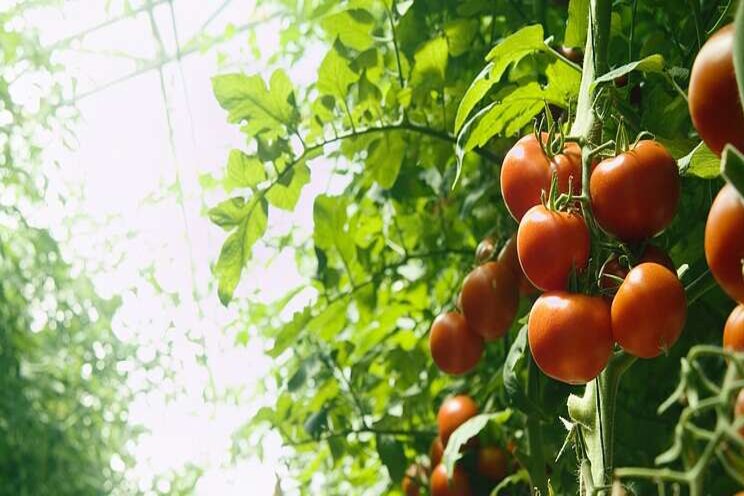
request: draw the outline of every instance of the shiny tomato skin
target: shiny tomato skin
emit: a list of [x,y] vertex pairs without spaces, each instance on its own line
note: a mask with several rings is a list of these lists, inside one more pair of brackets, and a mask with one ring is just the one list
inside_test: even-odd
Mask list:
[[609,304],[601,297],[557,291],[543,293],[536,301],[530,313],[528,324],[528,340],[533,358],[540,369],[551,378],[570,384],[583,384],[593,379],[603,370],[611,355],[613,346]]
[[431,496],[469,496],[472,494],[468,477],[465,471],[461,468],[456,466],[451,481],[448,480],[445,468],[443,464],[439,464],[432,473],[430,484],[431,484]]
[[475,255],[476,263],[478,264],[482,264],[488,261],[492,256],[495,250],[494,240],[488,237],[482,240],[476,247]]
[[464,280],[461,293],[461,303],[464,316],[470,329],[488,341],[492,341],[504,336],[512,324],[517,314],[519,302],[519,291],[517,277],[509,267],[497,262],[488,262],[475,268]]
[[654,358],[672,346],[680,336],[686,320],[686,308],[687,304],[684,289],[676,274],[667,268],[655,263],[641,263],[629,272],[614,298],[611,309],[613,335],[615,340],[626,352],[641,358]]
[[478,449],[476,466],[478,473],[487,479],[492,482],[498,482],[505,478],[508,472],[508,466],[506,454],[503,450],[495,446],[489,446]]
[[[559,192],[567,194],[570,177],[573,193],[578,195],[581,191],[581,151],[577,144],[569,143],[564,147],[564,151],[550,159],[544,154],[534,134],[530,134],[520,139],[509,151],[504,159],[500,174],[502,196],[507,207],[512,216],[519,222],[527,211],[532,207],[541,203],[542,191],[549,192],[553,172],[556,172]],[[547,144],[548,137],[547,133],[542,133],[542,141]]]
[[[647,244],[641,256],[638,261],[638,264],[646,262],[656,263],[665,267],[676,274],[676,268],[674,263],[665,251],[653,245]],[[620,262],[620,258],[616,256],[605,265],[604,274],[609,274],[624,279],[629,271],[629,267],[623,266]],[[607,293],[604,293],[611,298],[619,287],[620,282],[609,277],[602,277],[599,284],[600,288]]]
[[724,348],[732,349],[740,352],[744,352],[744,304],[738,304],[733,310],[729,316],[725,324],[723,336],[723,344]]
[[518,279],[519,291],[520,296],[526,296],[534,294],[538,291],[529,280],[524,273],[520,264],[517,251],[517,236],[515,233],[503,246],[496,261],[507,266],[513,271]]
[[459,395],[446,399],[441,405],[437,416],[437,420],[439,435],[443,445],[445,448],[451,434],[464,422],[478,414],[478,406],[472,398],[466,395]]
[[736,301],[744,304],[744,277],[742,273],[742,259],[744,259],[744,202],[735,188],[727,183],[717,195],[710,209],[705,229],[705,252],[708,265],[715,279],[725,292]]
[[680,195],[680,178],[676,161],[662,145],[654,141],[642,140],[632,149],[615,157],[604,160],[595,167],[590,178],[590,193],[593,213],[598,224],[607,232],[626,242],[640,241],[652,237],[660,232],[670,224],[676,214]]
[[430,461],[430,465],[432,469],[438,465],[441,461],[443,455],[444,447],[441,438],[437,435],[432,442],[430,448],[429,455]]
[[450,312],[440,315],[435,319],[432,325],[429,338],[430,349],[433,360],[439,369],[449,374],[456,375],[461,375],[471,370],[476,366],[484,351],[484,343],[482,337],[471,330],[464,316],[456,312]]
[[518,229],[517,240],[517,250],[520,263],[524,273],[535,287],[544,291],[565,289],[572,269],[580,271],[586,268],[589,256],[590,236],[584,219],[578,213],[550,211],[542,205],[537,205],[529,210],[523,218]]
[[713,152],[719,156],[726,143],[731,143],[740,150],[744,150],[744,114],[740,100],[735,75],[733,57],[734,35],[734,25],[730,24],[720,29],[708,39],[696,56],[690,76],[689,93],[689,110],[694,125],[703,140]]

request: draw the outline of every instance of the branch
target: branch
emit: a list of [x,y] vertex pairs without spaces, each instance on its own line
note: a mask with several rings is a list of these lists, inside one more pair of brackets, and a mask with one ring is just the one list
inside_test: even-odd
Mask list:
[[432,438],[438,434],[434,431],[422,430],[386,429],[381,429],[366,427],[358,429],[350,429],[334,432],[330,432],[323,436],[321,436],[316,439],[311,439],[293,440],[283,443],[287,446],[298,446],[317,443],[335,438],[344,437],[366,433],[370,433],[378,435],[388,435],[404,437],[423,437]]

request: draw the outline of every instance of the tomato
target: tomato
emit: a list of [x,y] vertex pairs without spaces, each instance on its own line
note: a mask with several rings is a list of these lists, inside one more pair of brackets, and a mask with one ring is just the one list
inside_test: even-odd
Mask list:
[[744,257],[744,203],[741,196],[733,186],[726,184],[717,195],[710,209],[705,230],[705,251],[707,262],[714,277],[726,293],[740,303],[744,303],[744,278],[742,274],[742,261]]
[[612,329],[615,341],[628,353],[643,358],[653,358],[670,348],[678,339],[684,326],[686,318],[686,299],[683,286],[676,275],[661,265],[647,262],[636,266],[628,274],[618,290],[611,307]]
[[573,62],[579,65],[583,65],[583,52],[580,48],[574,47],[561,46],[558,50],[564,57]]
[[[738,417],[744,416],[744,389],[739,391],[735,405],[735,419]],[[739,432],[744,437],[744,427],[742,427]]]
[[744,150],[744,113],[739,97],[733,64],[734,24],[729,24],[718,31],[704,44],[696,57],[691,71],[688,95],[689,99],[689,110],[694,125],[703,140],[713,152],[719,155],[726,143],[731,143],[740,150]]
[[723,347],[739,351],[744,352],[744,304],[740,304],[733,309],[726,322],[723,335]]
[[518,278],[519,292],[520,296],[525,296],[535,294],[537,290],[525,275],[520,265],[517,250],[517,237],[515,233],[505,244],[499,254],[497,260],[497,262],[505,265],[511,269]]
[[477,472],[492,482],[497,482],[505,478],[508,472],[507,459],[504,451],[494,446],[490,446],[479,449],[477,456]]
[[593,213],[599,225],[606,231],[624,241],[639,241],[654,236],[668,226],[676,214],[680,195],[680,180],[677,165],[674,159],[662,145],[655,141],[645,140],[640,142],[634,148],[613,158],[602,161],[594,168],[590,180],[590,193]]
[[[661,249],[653,245],[648,244],[639,259],[638,263],[651,262],[656,263],[665,267],[676,274],[676,268],[670,257]],[[604,274],[607,274],[624,279],[631,268],[621,265],[619,257],[615,256],[605,265]],[[610,277],[601,277],[599,285],[600,287],[610,299],[614,294],[619,286],[620,282]]]
[[[568,193],[569,178],[571,178],[572,192],[578,195],[581,191],[581,151],[576,143],[568,143],[564,148],[563,153],[557,155],[550,159],[546,156],[535,136],[532,134],[522,137],[509,151],[504,158],[500,174],[501,190],[504,201],[509,211],[518,222],[530,208],[541,203],[542,191],[549,192],[553,172],[556,172],[559,192]],[[547,133],[542,133],[542,141],[547,143],[548,137]]]
[[455,467],[452,480],[448,480],[445,468],[443,464],[439,464],[434,470],[431,477],[431,496],[471,496],[471,491],[468,477],[464,470],[459,467]]
[[446,446],[450,435],[464,422],[478,414],[478,407],[472,398],[466,395],[459,395],[446,399],[442,404],[438,412],[437,419],[439,433],[443,446]]
[[429,456],[430,460],[430,464],[432,468],[436,467],[441,461],[443,455],[444,447],[441,439],[438,435],[432,442],[430,447]]
[[497,262],[489,262],[475,268],[464,280],[461,293],[462,310],[469,327],[487,341],[492,341],[502,337],[509,329],[517,314],[519,302],[519,293],[517,277],[509,267]]
[[488,261],[493,255],[495,250],[495,246],[493,240],[490,238],[485,238],[480,242],[476,248],[475,254],[476,264],[482,264]]
[[531,310],[528,322],[528,340],[533,358],[540,369],[551,378],[571,384],[583,384],[593,379],[603,370],[611,355],[613,346],[609,304],[601,297],[570,293],[563,291],[553,291],[542,294],[536,301]]
[[429,338],[430,349],[433,360],[439,369],[449,374],[458,375],[463,374],[473,369],[480,359],[484,350],[483,338],[470,329],[463,315],[455,312],[449,312],[438,316],[433,322]]
[[550,211],[542,205],[537,205],[529,210],[523,218],[518,229],[517,240],[517,248],[519,260],[524,273],[535,287],[544,290],[558,290],[565,289],[572,269],[583,270],[587,265],[589,254],[590,235],[584,220],[578,213]]
[[402,480],[402,491],[405,496],[419,496],[420,494],[421,467],[417,464],[412,464],[407,469]]

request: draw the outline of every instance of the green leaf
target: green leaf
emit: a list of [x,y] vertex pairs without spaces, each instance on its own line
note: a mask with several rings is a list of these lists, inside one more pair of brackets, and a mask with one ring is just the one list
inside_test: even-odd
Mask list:
[[442,462],[445,466],[448,477],[452,477],[455,464],[463,455],[461,448],[472,438],[476,436],[491,422],[501,425],[508,421],[512,413],[509,409],[500,412],[487,414],[481,414],[471,418],[458,427],[451,435],[448,441],[442,458]]
[[543,30],[541,25],[526,26],[503,40],[490,51],[486,59],[489,63],[478,75],[471,84],[462,99],[458,108],[455,121],[455,133],[459,132],[465,121],[476,106],[485,96],[492,87],[499,82],[503,74],[510,65],[517,62],[526,56],[534,52],[546,50],[543,38]]
[[346,101],[349,86],[358,81],[360,76],[350,68],[348,61],[344,58],[335,50],[330,50],[320,65],[318,72],[317,88],[320,93],[332,96],[344,102]]
[[446,38],[442,37],[438,37],[428,41],[420,48],[416,52],[414,56],[414,64],[411,77],[411,83],[414,88],[421,87],[440,87],[444,83],[448,60],[448,46]]
[[213,271],[218,281],[218,295],[223,305],[227,305],[232,298],[233,293],[239,282],[243,268],[252,255],[252,248],[256,241],[265,233],[267,226],[267,215],[268,205],[262,198],[260,201],[254,200],[244,207],[245,215],[238,227],[226,240],[223,245],[217,262]]
[[310,170],[304,160],[295,164],[290,172],[286,173],[283,178],[266,191],[265,196],[268,201],[272,206],[289,211],[293,211],[298,201],[303,187],[310,182]]
[[337,37],[343,45],[358,51],[363,51],[373,45],[373,39],[371,32],[374,26],[371,18],[368,14],[363,18],[359,10],[355,15],[351,11],[348,10],[337,13],[328,15],[322,19],[321,26],[329,35],[334,41]]
[[287,135],[287,128],[292,128],[296,126],[299,118],[296,108],[290,103],[293,99],[293,87],[285,72],[279,69],[272,74],[268,89],[260,75],[249,76],[242,74],[230,74],[217,76],[212,79],[213,90],[218,101],[223,108],[228,111],[228,120],[234,123],[246,121],[243,131],[252,137],[261,134],[269,138]]
[[263,181],[267,178],[263,163],[258,158],[247,155],[240,150],[235,149],[230,152],[227,167],[226,189],[230,190],[236,188],[254,187]]
[[406,469],[406,459],[402,444],[391,436],[377,435],[376,439],[377,451],[383,464],[387,469],[391,479],[395,484],[399,483],[402,479]]
[[706,146],[704,142],[700,142],[690,153],[678,160],[678,165],[681,175],[691,175],[706,179],[711,179],[719,176],[720,170],[720,159]]
[[250,206],[245,203],[245,199],[241,197],[234,197],[220,203],[208,211],[208,215],[211,222],[227,230],[231,230],[243,222]]
[[511,486],[516,485],[520,485],[522,486],[531,484],[529,473],[526,469],[521,469],[516,472],[508,476],[501,481],[499,483],[492,491],[490,494],[492,496],[497,496],[501,494],[503,490]]
[[525,381],[521,376],[523,376],[527,363],[529,351],[527,343],[527,326],[525,325],[520,330],[517,337],[509,350],[503,369],[503,380],[505,393],[507,404],[529,415],[538,415],[539,409],[536,404],[528,397]]
[[739,90],[739,103],[744,109],[744,6],[740,5],[737,11],[734,22],[734,38],[733,55],[736,78]]
[[478,20],[470,18],[459,18],[448,23],[444,27],[444,31],[448,42],[449,54],[453,57],[457,57],[471,50],[473,41],[478,33],[479,24]]
[[664,70],[665,64],[664,58],[659,54],[653,54],[639,60],[626,64],[611,71],[595,79],[594,83],[595,85],[608,82],[612,82],[615,78],[619,77],[634,71],[639,71],[649,73],[660,73]]
[[589,0],[570,0],[568,8],[568,17],[564,39],[564,45],[568,47],[582,47],[586,44],[587,30],[589,14]]
[[335,247],[347,265],[355,257],[355,246],[353,240],[348,233],[347,224],[347,199],[340,197],[334,197],[322,195],[315,198],[313,215],[314,223],[314,240],[317,247],[327,250]]
[[733,146],[734,145],[727,144],[723,150],[721,164],[721,173],[730,184],[736,188],[741,196],[744,197],[744,155]]
[[383,188],[388,189],[392,187],[396,180],[405,156],[406,143],[402,132],[387,132],[370,147],[371,150],[366,161],[366,165],[368,170],[372,175],[377,183]]

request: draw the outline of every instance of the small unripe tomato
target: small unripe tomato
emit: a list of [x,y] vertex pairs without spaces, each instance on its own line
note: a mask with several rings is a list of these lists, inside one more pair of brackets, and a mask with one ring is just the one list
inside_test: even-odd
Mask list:
[[710,37],[697,54],[691,71],[688,95],[690,114],[694,125],[703,140],[714,153],[720,155],[726,143],[731,143],[740,150],[744,150],[744,116],[738,90],[734,68],[733,56],[734,38],[734,25],[730,24],[720,29]]
[[515,274],[509,267],[497,262],[489,262],[475,268],[464,280],[461,293],[462,310],[469,328],[487,341],[492,341],[504,336],[512,324],[518,311],[519,299],[518,281]]
[[643,358],[653,358],[668,350],[678,339],[686,321],[686,299],[684,289],[677,276],[667,268],[655,263],[642,263],[631,270],[618,290],[611,306],[612,330],[615,341],[628,353]]
[[662,145],[655,141],[645,140],[640,142],[632,149],[613,158],[604,160],[597,165],[590,178],[590,191],[593,213],[598,224],[606,231],[627,242],[640,241],[654,236],[667,227],[676,214],[680,195],[680,179],[676,161]]
[[535,362],[542,371],[551,378],[570,384],[583,384],[595,378],[605,367],[611,355],[613,346],[609,304],[603,298],[559,291],[551,291],[543,294],[536,301],[530,313],[528,324],[528,342]]
[[508,465],[506,456],[503,450],[495,446],[487,446],[478,450],[477,457],[477,469],[478,473],[487,479],[492,482],[498,482],[505,478],[508,472]]
[[472,494],[468,477],[465,471],[459,467],[455,467],[451,482],[447,477],[446,470],[443,464],[439,464],[432,473],[431,480],[431,496],[469,496]]
[[449,374],[456,375],[463,374],[473,369],[477,364],[484,351],[484,343],[482,337],[477,334],[470,329],[464,316],[455,312],[449,312],[438,316],[433,322],[430,333],[429,342],[432,358],[439,369]]
[[523,218],[518,229],[517,242],[518,257],[524,273],[535,287],[545,291],[565,289],[572,269],[580,271],[586,268],[589,256],[590,236],[584,219],[578,213],[552,211],[540,204],[529,210]]
[[740,352],[744,352],[744,304],[738,304],[733,310],[729,316],[725,324],[723,336],[723,347]]
[[477,405],[473,399],[466,395],[459,395],[446,399],[442,404],[438,412],[437,419],[439,434],[442,443],[445,448],[450,436],[458,427],[471,418],[478,414],[478,409]]
[[744,278],[742,274],[742,261],[744,257],[744,201],[735,188],[731,184],[726,184],[717,195],[709,211],[705,231],[705,253],[707,262],[714,277],[725,292],[731,297],[740,303],[744,303]]
[[438,434],[434,439],[431,444],[429,453],[430,463],[432,469],[438,465],[441,461],[443,455],[444,447],[441,439]]

